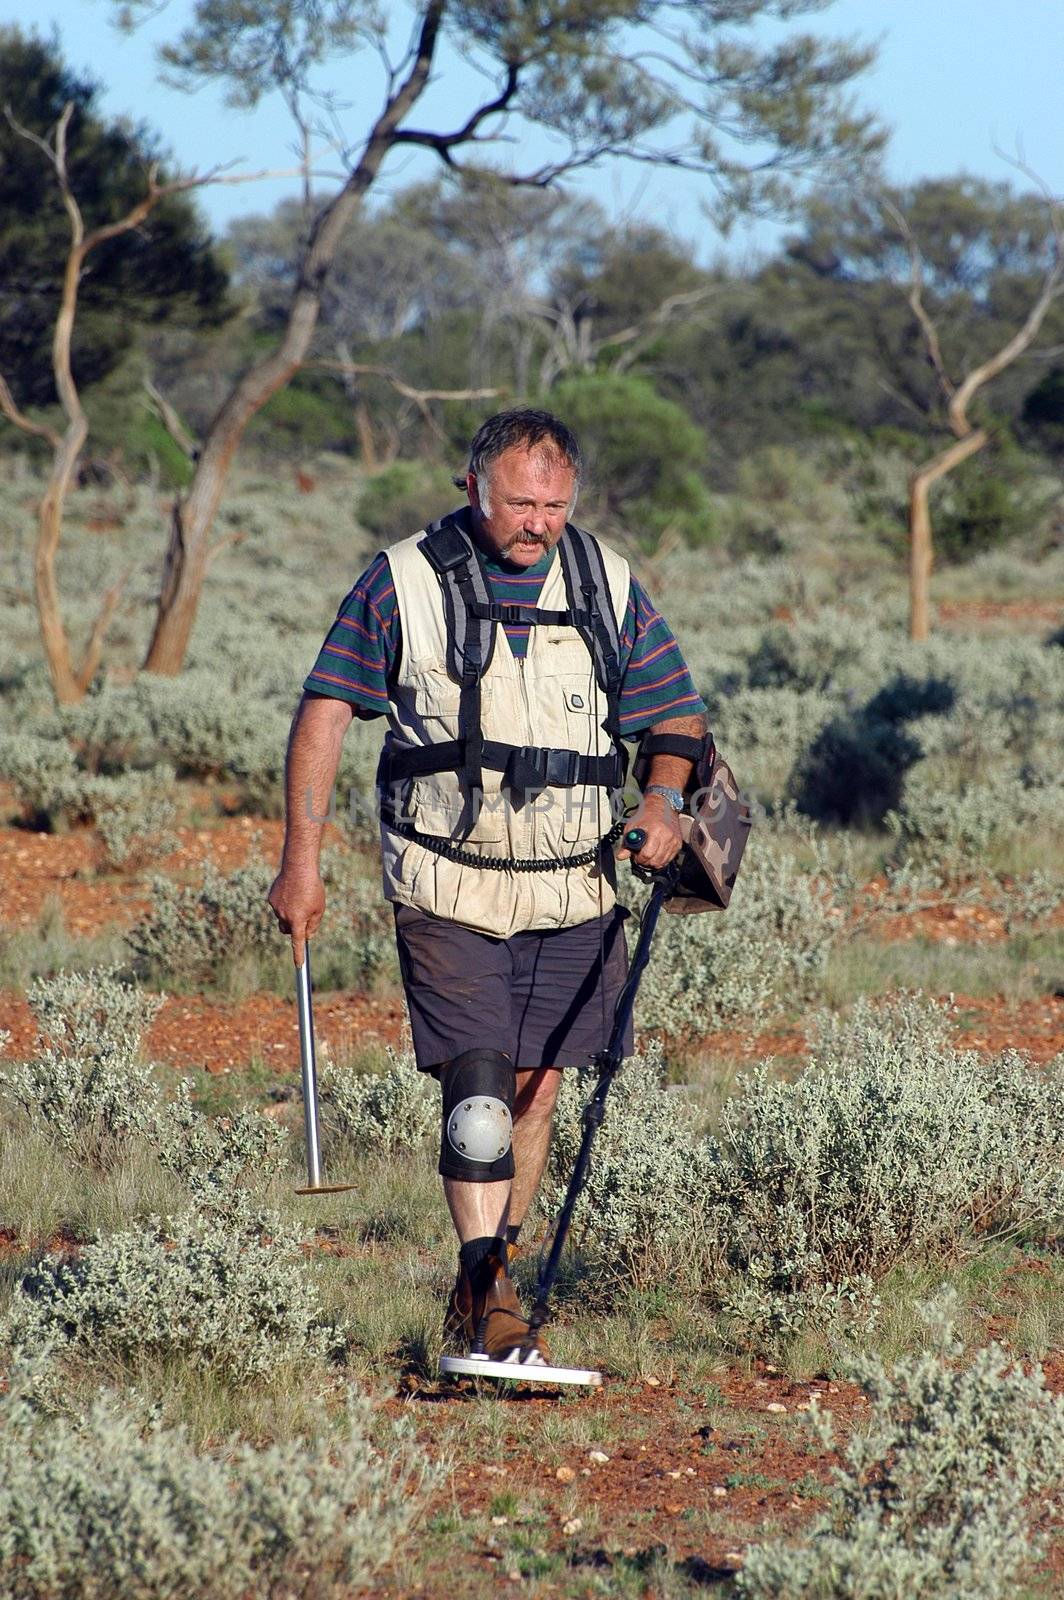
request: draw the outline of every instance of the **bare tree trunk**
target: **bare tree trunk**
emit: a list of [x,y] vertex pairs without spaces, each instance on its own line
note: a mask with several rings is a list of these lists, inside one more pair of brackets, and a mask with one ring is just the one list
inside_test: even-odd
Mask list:
[[975,429],[913,472],[909,486],[910,553],[910,638],[916,642],[927,642],[930,630],[929,591],[933,557],[929,494],[934,483],[984,448],[989,437],[985,429]]
[[443,0],[428,5],[413,65],[376,122],[359,163],[335,198],[320,211],[312,227],[281,343],[275,350],[244,373],[209,426],[187,495],[174,510],[154,628],[143,666],[146,671],[173,676],[181,672],[209,561],[211,531],[235,455],[249,423],[275,393],[291,380],[309,351],[319,314],[325,282],[344,232],[357,213],[395,139],[399,124],[426,87],[442,15]]

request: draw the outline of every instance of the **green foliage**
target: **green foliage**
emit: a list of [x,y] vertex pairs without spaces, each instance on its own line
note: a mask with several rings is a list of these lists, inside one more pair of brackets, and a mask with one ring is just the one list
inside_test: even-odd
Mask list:
[[133,1366],[139,1361],[180,1357],[239,1382],[267,1377],[278,1364],[325,1357],[335,1337],[324,1322],[314,1281],[307,1269],[298,1240],[288,1237],[276,1219],[269,1238],[249,1229],[239,1229],[193,1214],[167,1225],[156,1221],[99,1238],[72,1257],[50,1254],[22,1278],[3,1330],[10,1345],[32,1353],[66,1350],[92,1362],[119,1361]]
[[84,974],[68,973],[34,982],[27,997],[40,1033],[32,1058],[23,1062],[0,1061],[0,1096],[17,1105],[60,1146],[75,1158],[101,1166],[112,1165],[131,1137],[148,1135],[155,1127],[159,1093],[141,1056],[142,1039],[162,1001],[120,981],[112,971],[91,971]]
[[[83,274],[74,344],[74,368],[83,387],[96,383],[122,361],[143,328],[168,321],[202,328],[228,315],[227,278],[195,206],[188,196],[175,195],[160,203],[137,229],[100,246],[91,257],[91,271]],[[21,405],[43,405],[54,401],[50,346],[71,230],[55,177],[44,154],[4,121],[0,128],[0,210],[6,219],[0,249],[0,274],[9,290],[0,319],[0,365]],[[64,64],[54,44],[10,26],[0,31],[0,102],[10,105],[16,120],[40,137],[49,136],[66,102],[76,106],[68,136],[68,162],[71,185],[90,228],[118,220],[146,192],[146,166],[160,155],[157,139],[144,127],[101,117],[95,87]]]
[[297,379],[274,395],[254,420],[248,435],[249,441],[269,451],[271,455],[308,456],[323,451],[350,451],[357,447],[357,437],[352,418],[352,409],[336,386],[317,381]]
[[723,1253],[734,1275],[723,1296],[740,1337],[784,1338],[809,1317],[829,1318],[847,1306],[868,1310],[876,1282],[899,1261],[950,1259],[974,1247],[976,1238],[1025,1226],[1052,1231],[1060,1225],[1064,1200],[1064,1075],[1058,1070],[1036,1075],[1021,1056],[1007,1052],[990,1064],[948,1046],[943,1012],[918,1001],[900,1001],[881,1012],[859,1001],[851,1021],[824,1021],[811,1065],[792,1083],[771,1080],[761,1068],[725,1106],[708,1197]]
[[381,1447],[373,1443],[369,1404],[349,1396],[337,1434],[259,1448],[232,1440],[220,1451],[197,1455],[183,1429],[152,1427],[144,1431],[110,1399],[99,1399],[83,1420],[41,1416],[19,1391],[0,1397],[0,1590],[12,1600],[55,1600],[59,1596],[103,1600],[256,1600],[306,1593],[309,1581],[320,1600],[336,1600],[366,1586],[379,1567],[391,1558],[417,1515],[435,1475],[405,1434],[395,1430]]
[[[808,1543],[794,1548],[777,1541],[749,1549],[737,1585],[743,1600],[894,1600],[902,1594],[915,1600],[1006,1600],[1040,1548],[1032,1536],[1032,1498],[1060,1484],[1064,1459],[1064,1401],[1047,1390],[1040,1368],[1025,1372],[997,1343],[979,1350],[970,1364],[963,1364],[963,1345],[952,1333],[953,1305],[945,1299],[923,1309],[933,1335],[933,1349],[899,1361],[891,1373],[877,1357],[854,1360],[851,1373],[870,1400],[869,1414],[845,1445],[827,1513],[815,1523]],[[816,1417],[823,1445],[837,1448],[829,1418]]]
[[386,545],[417,532],[443,516],[461,497],[446,469],[415,461],[396,461],[371,477],[358,502],[357,513],[359,521]]
[[562,378],[547,396],[549,404],[575,431],[589,460],[589,501],[619,530],[644,548],[652,551],[668,531],[694,546],[712,541],[715,534],[711,501],[699,474],[707,453],[704,435],[677,404],[658,394],[647,380],[613,373],[585,373]]
[[388,1068],[382,1073],[358,1072],[334,1062],[324,1065],[321,1076],[321,1104],[323,1125],[331,1137],[348,1143],[359,1153],[392,1153],[420,1147],[431,1132],[438,1130],[440,1115],[439,1089],[430,1075],[417,1071],[412,1052],[388,1050]]

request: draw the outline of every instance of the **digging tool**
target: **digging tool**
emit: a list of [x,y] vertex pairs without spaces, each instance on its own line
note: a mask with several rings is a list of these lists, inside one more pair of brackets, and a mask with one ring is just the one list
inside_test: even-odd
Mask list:
[[[682,871],[684,850],[667,867],[658,871],[633,867],[634,873],[655,886],[641,917],[639,935],[626,981],[617,1002],[607,1047],[592,1059],[598,1073],[596,1086],[584,1109],[582,1138],[570,1183],[554,1227],[549,1251],[542,1262],[530,1322],[530,1332],[534,1334],[550,1320],[549,1303],[577,1201],[586,1181],[594,1139],[603,1120],[606,1097],[623,1060],[624,1041],[660,914],[675,889]],[[599,1386],[602,1374],[592,1369],[557,1367],[544,1362],[531,1345],[526,1361],[519,1350],[507,1361],[495,1361],[474,1352],[462,1357],[442,1356],[439,1363],[440,1374],[495,1378],[521,1382]],[[624,846],[635,855],[641,850],[647,837],[643,829],[633,828],[624,835]]]
[[308,1186],[297,1188],[295,1192],[300,1195],[346,1192],[356,1186],[350,1183],[324,1184],[322,1178],[318,1109],[317,1079],[310,964],[310,944],[308,939],[305,943],[303,963],[296,968],[297,1004],[308,1177]]

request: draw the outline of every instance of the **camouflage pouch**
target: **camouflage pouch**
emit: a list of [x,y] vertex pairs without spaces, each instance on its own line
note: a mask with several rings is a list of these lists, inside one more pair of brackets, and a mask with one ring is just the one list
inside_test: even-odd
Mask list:
[[721,757],[710,734],[702,741],[674,735],[648,735],[643,741],[634,768],[635,781],[642,786],[653,754],[662,753],[692,755],[695,748],[699,750],[685,794],[689,810],[678,818],[687,845],[674,895],[665,903],[665,910],[676,915],[728,907],[753,819],[751,809],[728,764]]

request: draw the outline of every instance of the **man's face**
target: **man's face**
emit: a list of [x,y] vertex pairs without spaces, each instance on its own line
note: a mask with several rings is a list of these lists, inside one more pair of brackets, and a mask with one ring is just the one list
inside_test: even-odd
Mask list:
[[467,478],[467,488],[481,541],[490,553],[522,566],[532,566],[560,541],[575,495],[576,477],[574,470],[554,456],[540,450],[511,447],[490,463],[486,484],[471,473]]

